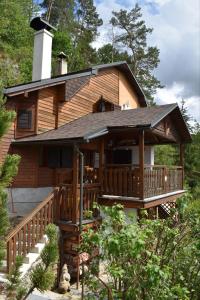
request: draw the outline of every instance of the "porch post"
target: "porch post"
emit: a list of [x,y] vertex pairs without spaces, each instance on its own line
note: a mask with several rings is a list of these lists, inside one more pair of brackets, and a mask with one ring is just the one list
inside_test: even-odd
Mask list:
[[180,157],[180,165],[182,168],[182,176],[181,185],[183,190],[184,182],[184,144],[180,144],[179,147],[179,149],[180,153],[179,151]]
[[73,173],[72,190],[73,204],[72,221],[74,223],[76,223],[78,218],[79,201],[78,196],[79,198],[78,191],[78,186],[79,168],[79,156],[78,152],[76,148],[76,146],[74,146],[73,151]]
[[139,193],[140,195],[140,199],[144,199],[144,130],[140,130],[142,131],[139,131],[139,172],[140,176],[139,174],[140,182],[140,189]]
[[99,159],[99,181],[101,186],[100,187],[101,192],[103,192],[103,182],[104,166],[105,162],[104,161],[104,139],[101,139],[100,144]]

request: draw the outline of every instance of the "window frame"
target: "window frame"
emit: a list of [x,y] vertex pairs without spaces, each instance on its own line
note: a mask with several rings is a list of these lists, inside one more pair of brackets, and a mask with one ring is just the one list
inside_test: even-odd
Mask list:
[[[27,130],[31,131],[33,128],[33,113],[32,109],[20,108],[17,111],[17,130],[23,130],[21,131]],[[27,127],[26,124],[20,124],[20,114],[27,114]],[[23,122],[22,120],[21,122]]]

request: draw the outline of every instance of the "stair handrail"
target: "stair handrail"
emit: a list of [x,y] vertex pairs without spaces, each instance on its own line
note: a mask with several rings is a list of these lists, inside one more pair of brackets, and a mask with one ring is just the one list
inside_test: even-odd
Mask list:
[[50,194],[35,207],[28,216],[26,216],[21,220],[19,224],[18,224],[9,232],[5,238],[5,242],[7,242],[20,230],[42,209],[52,198],[53,197],[55,197],[55,195],[58,190],[58,188],[55,188]]
[[[58,188],[55,188],[46,198],[33,209],[31,213],[27,216],[14,228],[9,232],[5,238],[7,249],[7,255],[6,259],[7,263],[7,273],[10,273],[12,265],[16,262],[16,255],[19,255],[25,257],[30,251],[39,241],[45,233],[45,229],[48,224],[55,221],[55,217],[56,203],[57,198]],[[28,230],[28,237],[26,234],[26,230]],[[41,224],[41,214],[43,218]],[[40,224],[40,230],[38,225]]]

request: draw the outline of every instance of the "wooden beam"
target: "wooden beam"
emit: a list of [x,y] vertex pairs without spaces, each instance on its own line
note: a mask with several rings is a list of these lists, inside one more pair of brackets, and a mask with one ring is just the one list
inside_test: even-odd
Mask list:
[[139,174],[140,180],[140,199],[144,199],[144,130],[141,130],[139,133],[139,173],[140,175]]
[[101,192],[103,192],[103,176],[104,172],[105,160],[104,155],[105,157],[104,152],[104,147],[105,147],[104,143],[104,139],[102,139],[100,140],[99,151],[99,181],[101,185]]
[[73,178],[72,185],[73,203],[73,204],[72,222],[75,223],[76,223],[78,218],[79,202],[78,188],[78,184],[79,168],[79,155],[77,150],[75,146],[74,145],[73,154]]

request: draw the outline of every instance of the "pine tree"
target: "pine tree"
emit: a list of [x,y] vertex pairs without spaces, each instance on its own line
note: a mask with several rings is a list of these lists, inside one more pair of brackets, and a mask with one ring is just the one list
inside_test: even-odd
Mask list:
[[137,3],[134,8],[128,12],[129,11],[123,10],[118,11],[120,12],[113,12],[113,16],[110,21],[113,27],[118,29],[115,39],[116,44],[131,53],[131,61],[130,66],[135,76],[143,90],[145,94],[150,105],[154,104],[153,96],[156,92],[156,89],[161,87],[160,81],[156,78],[153,74],[154,69],[158,67],[159,61],[159,51],[157,47],[147,46],[147,36],[152,33],[153,29],[146,26],[144,21],[140,19],[142,18],[141,9]]
[[98,49],[97,54],[97,63],[102,64],[115,62],[120,61],[126,61],[127,63],[131,63],[131,57],[128,53],[127,51],[121,52],[112,45],[112,44],[109,43],[105,45]]
[[[91,47],[91,43],[94,41],[97,36],[98,32],[98,27],[102,25],[102,19],[100,19],[93,2],[93,0],[69,0],[67,1],[59,0],[52,2],[51,13],[49,17],[49,22],[57,27],[58,31],[55,35],[53,43],[53,55],[55,61],[57,54],[61,51],[67,52],[68,60],[68,66],[70,71],[73,71],[88,67],[96,60],[96,51]],[[48,18],[48,10],[51,4],[51,0],[44,0],[41,5],[44,10],[43,18]]]

